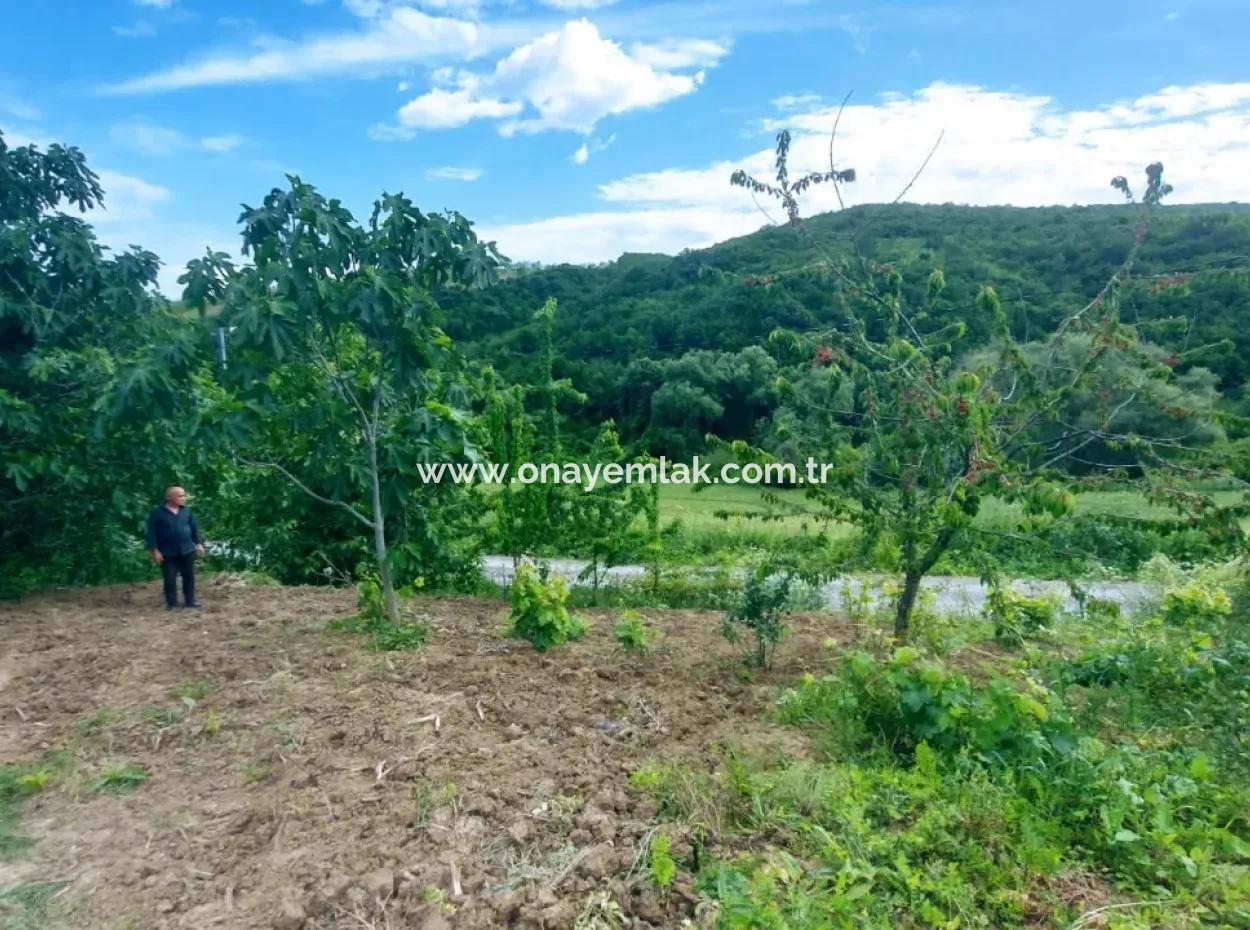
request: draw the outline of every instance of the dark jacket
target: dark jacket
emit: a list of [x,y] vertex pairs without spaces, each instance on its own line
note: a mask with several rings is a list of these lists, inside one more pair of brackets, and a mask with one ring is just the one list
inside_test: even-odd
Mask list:
[[147,522],[147,546],[149,550],[156,549],[165,557],[176,557],[194,552],[196,548],[202,541],[195,519],[188,506],[181,506],[176,514],[163,505],[153,508]]

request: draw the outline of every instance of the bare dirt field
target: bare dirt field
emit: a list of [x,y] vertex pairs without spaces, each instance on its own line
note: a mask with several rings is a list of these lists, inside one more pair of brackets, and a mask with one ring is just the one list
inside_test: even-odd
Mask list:
[[730,747],[757,755],[805,752],[799,736],[768,723],[764,715],[776,684],[822,666],[820,641],[836,631],[829,616],[797,616],[772,672],[747,683],[736,675],[737,652],[719,636],[719,614],[694,611],[645,612],[665,634],[665,649],[645,659],[628,658],[611,637],[615,611],[586,611],[594,626],[583,640],[544,655],[501,635],[506,606],[490,599],[443,599],[418,602],[434,631],[420,652],[373,653],[360,636],[326,630],[327,620],[353,612],[354,592],[312,588],[249,587],[228,575],[203,585],[204,610],[165,612],[157,585],[112,587],[44,596],[0,606],[0,764],[46,761],[57,774],[27,802],[18,830],[34,844],[16,858],[0,861],[0,887],[54,881],[61,928],[117,928],[567,928],[613,899],[632,927],[672,927],[695,921],[696,894],[684,877],[662,898],[634,868],[657,822],[652,804],[629,785],[628,773],[651,761],[679,759],[712,769]]

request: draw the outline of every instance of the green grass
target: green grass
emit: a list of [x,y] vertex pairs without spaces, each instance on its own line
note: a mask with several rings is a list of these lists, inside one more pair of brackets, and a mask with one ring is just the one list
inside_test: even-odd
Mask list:
[[60,925],[66,914],[67,907],[54,898],[67,884],[63,881],[51,882],[32,882],[8,886],[0,886],[0,930],[47,930]]
[[124,794],[135,790],[147,780],[148,775],[145,769],[133,762],[121,765],[115,765],[105,770],[94,780],[89,784],[89,790],[94,793],[106,792],[116,794]]
[[[664,525],[677,519],[688,532],[725,532],[737,535],[745,533],[780,539],[802,534],[819,532],[825,526],[812,517],[789,515],[776,519],[761,519],[780,513],[765,497],[776,496],[786,509],[811,506],[800,490],[767,491],[757,486],[722,485],[700,490],[684,485],[664,485],[660,493],[660,517]],[[734,516],[727,520],[717,516],[717,512],[744,512],[753,516]],[[832,532],[837,536],[851,533],[850,527],[835,525]]]
[[32,841],[18,832],[22,809],[26,799],[44,790],[57,774],[51,764],[7,764],[0,766],[0,861],[16,857],[30,847]]

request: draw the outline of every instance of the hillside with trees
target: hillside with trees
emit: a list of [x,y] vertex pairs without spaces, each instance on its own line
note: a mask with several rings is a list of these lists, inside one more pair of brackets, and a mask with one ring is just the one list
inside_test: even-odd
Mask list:
[[[532,309],[553,296],[562,307],[553,332],[559,371],[588,396],[572,414],[588,440],[601,420],[615,419],[624,441],[680,456],[702,447],[705,432],[727,439],[758,438],[781,403],[772,386],[779,362],[761,349],[776,328],[803,330],[825,325],[836,316],[819,251],[844,252],[853,246],[867,258],[899,269],[909,298],[918,299],[933,268],[944,271],[944,301],[931,318],[939,326],[958,320],[967,326],[957,348],[971,353],[991,339],[992,324],[974,303],[981,285],[995,286],[1015,338],[1026,341],[1049,334],[1072,305],[1090,299],[1122,263],[1133,244],[1136,214],[1127,206],[1018,208],[898,204],[860,206],[805,221],[814,244],[784,225],[679,255],[627,254],[614,262],[592,267],[565,265],[515,270],[491,290],[441,294],[450,333],[470,356],[488,362],[508,381],[525,382],[540,362],[540,328],[530,319]],[[1159,340],[1184,346],[1175,368],[1205,397],[1217,390],[1229,412],[1250,413],[1245,392],[1250,338],[1250,206],[1242,204],[1160,206],[1136,260],[1133,287],[1123,295],[1125,314],[1156,327]]]

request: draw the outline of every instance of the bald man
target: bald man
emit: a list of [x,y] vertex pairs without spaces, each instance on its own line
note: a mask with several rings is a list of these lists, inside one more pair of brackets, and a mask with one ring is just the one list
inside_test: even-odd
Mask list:
[[186,608],[198,608],[202,605],[195,598],[195,558],[204,554],[204,548],[195,519],[186,503],[186,492],[182,487],[174,486],[167,489],[164,504],[153,509],[147,522],[147,544],[153,562],[162,566],[166,607],[171,611],[177,607],[177,576],[182,575],[184,600]]

